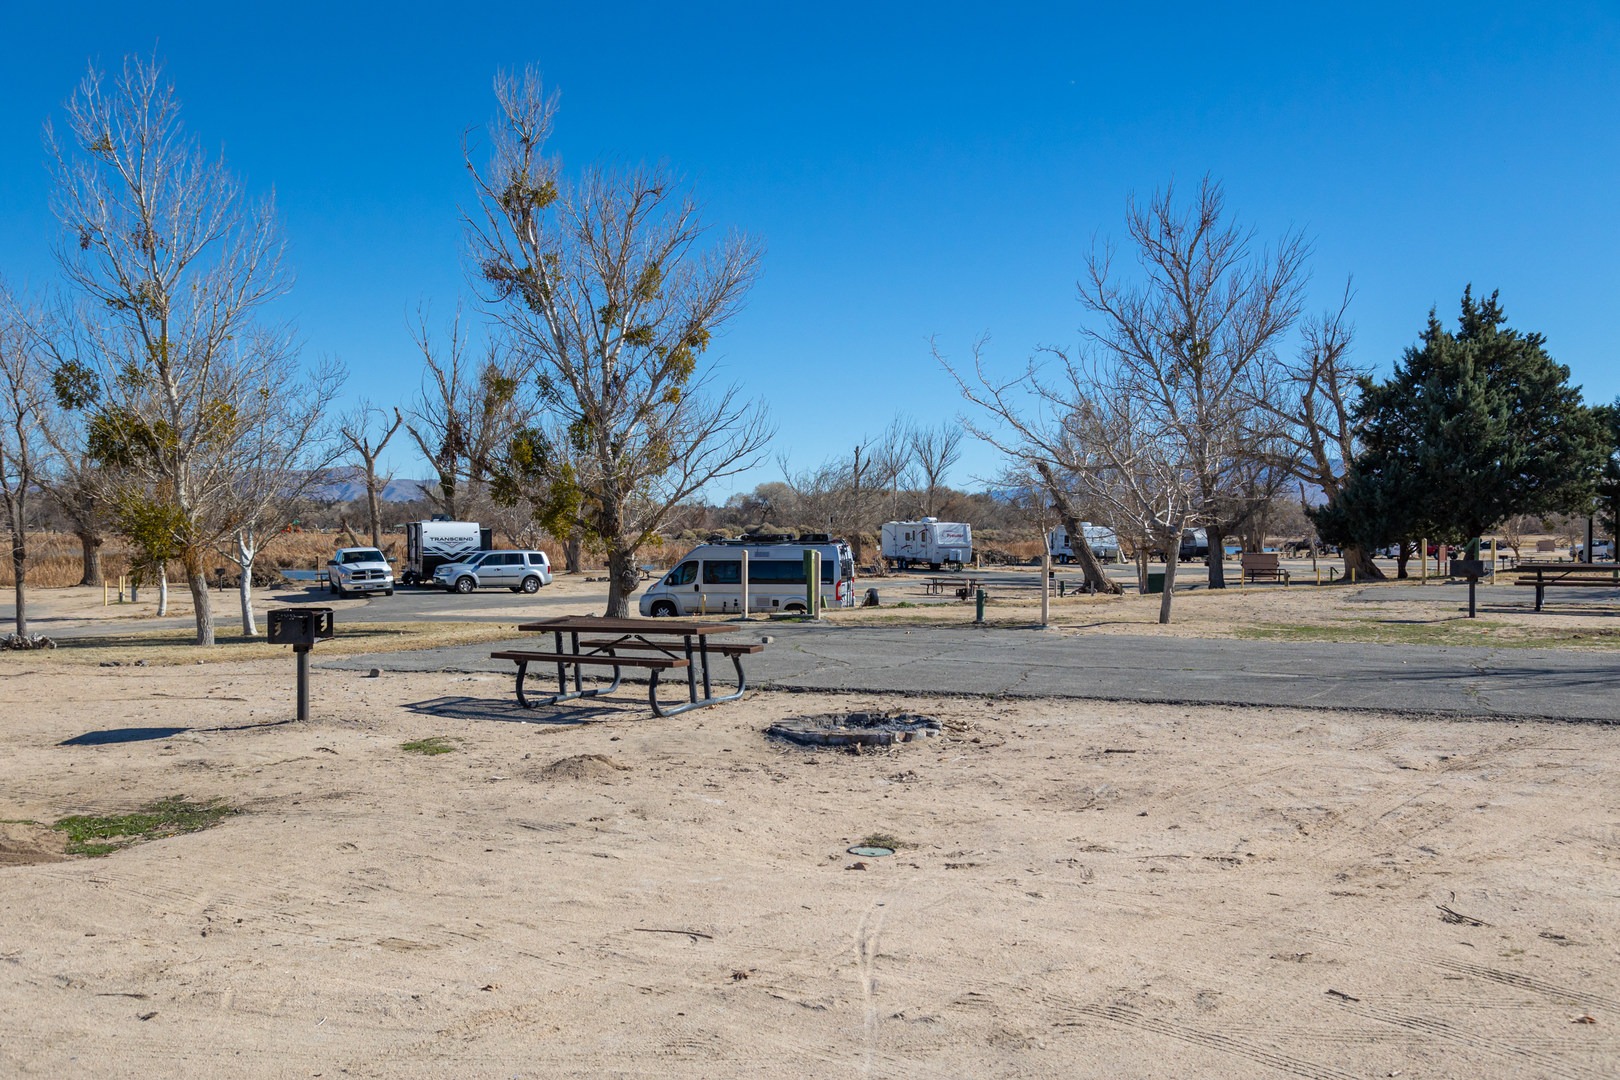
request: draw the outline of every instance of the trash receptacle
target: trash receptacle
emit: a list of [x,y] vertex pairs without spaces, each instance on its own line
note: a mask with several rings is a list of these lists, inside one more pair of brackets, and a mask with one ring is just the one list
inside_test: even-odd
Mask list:
[[880,605],[878,589],[874,587],[866,590],[863,606],[868,607],[876,607]]
[[1147,585],[1146,592],[1149,594],[1162,594],[1164,591],[1165,577],[1165,572],[1154,572],[1150,571],[1147,575]]

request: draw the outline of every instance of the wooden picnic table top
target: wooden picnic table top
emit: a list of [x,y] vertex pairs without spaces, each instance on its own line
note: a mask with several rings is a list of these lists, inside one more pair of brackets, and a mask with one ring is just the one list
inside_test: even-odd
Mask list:
[[526,632],[547,632],[625,634],[694,637],[733,632],[741,628],[735,624],[724,622],[698,622],[664,618],[613,618],[602,616],[560,616],[518,624],[518,630]]

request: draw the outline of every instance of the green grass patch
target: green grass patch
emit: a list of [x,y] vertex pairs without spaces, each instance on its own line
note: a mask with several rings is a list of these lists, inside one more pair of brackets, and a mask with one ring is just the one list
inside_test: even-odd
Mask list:
[[450,753],[456,749],[453,741],[445,737],[434,736],[418,740],[402,743],[400,749],[406,752],[430,756]]
[[153,803],[135,812],[117,815],[78,815],[60,819],[52,828],[67,835],[66,852],[71,855],[102,856],[137,843],[205,830],[240,811],[216,801],[192,802],[180,796],[173,796]]

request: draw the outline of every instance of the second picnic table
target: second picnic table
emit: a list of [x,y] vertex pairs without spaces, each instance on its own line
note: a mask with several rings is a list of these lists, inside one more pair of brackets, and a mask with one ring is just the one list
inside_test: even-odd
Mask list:
[[[663,717],[741,697],[747,686],[740,657],[764,650],[761,643],[710,643],[709,636],[738,631],[736,623],[594,616],[562,616],[519,624],[519,631],[553,634],[554,651],[506,650],[491,653],[492,658],[512,660],[517,664],[516,697],[525,708],[611,693],[619,687],[624,667],[641,668],[649,672],[649,702],[654,714]],[[556,665],[559,693],[533,702],[524,693],[528,664]],[[688,701],[675,705],[660,704],[656,691],[662,671],[686,669]],[[709,661],[715,655],[730,657],[737,673],[736,692],[716,696],[713,690]],[[614,676],[610,685],[584,689],[581,669],[587,666],[612,667]]]
[[1514,584],[1535,587],[1535,611],[1543,610],[1545,591],[1548,587],[1581,587],[1620,588],[1620,567],[1613,563],[1582,563],[1578,562],[1560,563],[1522,562],[1515,568],[1519,576]]

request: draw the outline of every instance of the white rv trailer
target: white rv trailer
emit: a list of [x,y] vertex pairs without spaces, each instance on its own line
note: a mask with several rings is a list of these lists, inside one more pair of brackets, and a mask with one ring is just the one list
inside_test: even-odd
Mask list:
[[923,564],[935,571],[946,565],[958,569],[972,560],[971,525],[958,522],[943,522],[930,516],[917,521],[891,521],[883,524],[881,532],[881,555],[890,566],[905,569],[914,564]]
[[848,545],[841,539],[817,537],[721,540],[703,544],[689,552],[665,575],[646,589],[639,601],[640,614],[651,617],[741,612],[743,593],[742,565],[744,552],[747,557],[747,605],[750,612],[803,612],[806,608],[805,552],[814,550],[820,554],[820,606],[854,607],[853,558]]
[[[1088,545],[1099,560],[1106,562],[1118,561],[1121,557],[1119,541],[1116,532],[1108,527],[1080,521],[1081,529]],[[1053,558],[1060,563],[1068,563],[1074,558],[1074,552],[1065,528],[1061,525],[1051,531],[1048,538],[1049,550]]]
[[405,567],[400,577],[400,584],[423,584],[431,582],[435,571],[440,564],[461,562],[475,552],[492,548],[491,530],[475,522],[463,522],[434,519],[406,523],[406,556]]

